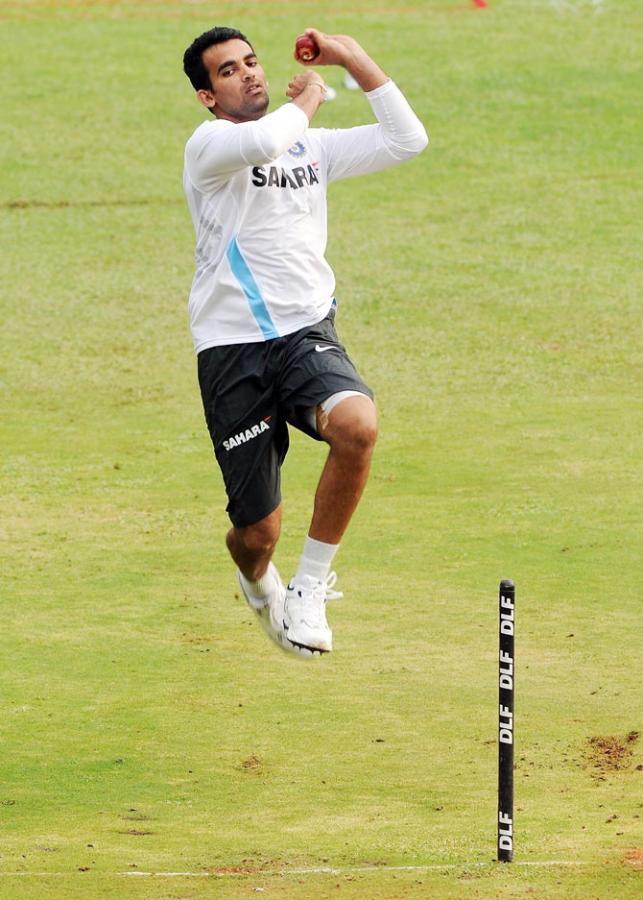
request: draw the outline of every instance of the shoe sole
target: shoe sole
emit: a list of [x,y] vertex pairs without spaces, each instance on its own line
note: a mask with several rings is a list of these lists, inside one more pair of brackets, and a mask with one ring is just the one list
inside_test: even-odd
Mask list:
[[315,647],[295,641],[288,636],[288,632],[289,628],[284,620],[283,622],[284,634],[287,640],[290,645],[299,649],[307,651],[314,655],[323,655],[332,652],[332,648],[325,648]]
[[[289,644],[294,648],[297,648],[297,651],[306,651],[312,656],[321,656],[327,654],[332,651],[324,649],[316,648],[306,645],[295,642],[287,639]],[[301,653],[299,654],[306,657],[306,654]]]

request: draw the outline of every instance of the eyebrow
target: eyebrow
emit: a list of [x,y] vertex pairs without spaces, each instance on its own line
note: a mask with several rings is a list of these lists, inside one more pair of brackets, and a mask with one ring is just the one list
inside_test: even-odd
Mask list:
[[[217,74],[219,74],[226,68],[230,66],[235,65],[236,60],[228,60],[219,65],[217,70]],[[256,58],[256,54],[254,52],[250,52],[243,57],[243,62],[253,58]]]

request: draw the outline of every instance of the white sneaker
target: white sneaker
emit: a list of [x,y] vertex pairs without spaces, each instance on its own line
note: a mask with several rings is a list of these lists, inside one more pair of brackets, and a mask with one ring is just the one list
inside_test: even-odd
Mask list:
[[332,632],[326,620],[325,606],[327,599],[335,599],[343,595],[333,590],[337,575],[333,571],[324,582],[309,576],[303,576],[301,581],[291,582],[288,586],[285,597],[283,627],[288,641],[299,648],[322,652],[330,652],[332,648]]
[[258,598],[247,592],[241,572],[237,569],[237,577],[246,601],[258,619],[264,631],[279,647],[285,651],[301,657],[311,657],[315,654],[310,650],[294,646],[286,636],[283,623],[284,613],[285,589],[275,565],[270,561],[267,572],[264,578],[268,578],[272,583],[267,597]]

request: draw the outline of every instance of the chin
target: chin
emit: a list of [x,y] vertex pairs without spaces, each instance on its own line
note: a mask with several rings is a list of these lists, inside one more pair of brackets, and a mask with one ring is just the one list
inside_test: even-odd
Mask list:
[[267,94],[263,97],[258,97],[252,106],[248,108],[248,113],[256,117],[258,117],[264,114],[268,108],[269,104],[269,98]]

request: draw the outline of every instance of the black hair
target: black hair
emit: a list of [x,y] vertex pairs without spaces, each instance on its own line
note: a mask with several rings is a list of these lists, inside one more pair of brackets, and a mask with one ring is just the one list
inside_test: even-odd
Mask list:
[[222,26],[217,26],[205,32],[195,39],[185,52],[183,59],[183,69],[195,90],[211,90],[212,86],[209,73],[203,62],[203,52],[211,46],[235,39],[239,39],[245,42],[254,50],[246,36],[239,30]]

